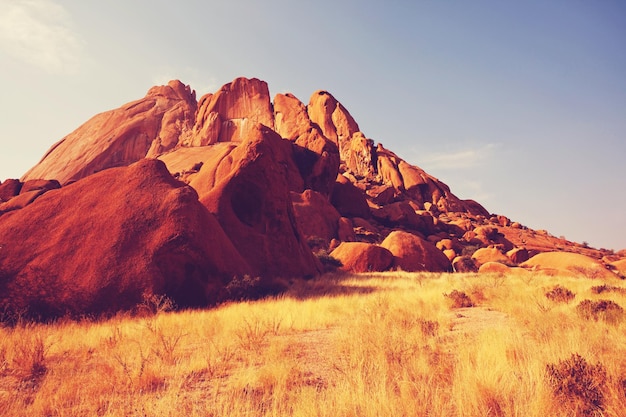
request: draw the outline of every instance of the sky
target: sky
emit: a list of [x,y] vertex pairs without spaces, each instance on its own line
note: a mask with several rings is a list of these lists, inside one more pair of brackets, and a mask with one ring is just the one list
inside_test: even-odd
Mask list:
[[318,0],[314,2],[231,0],[227,1],[195,0],[0,0],[0,180],[21,177],[52,145],[94,115],[143,97],[151,86],[178,79],[191,86],[199,97],[241,76],[259,78],[269,83],[270,94],[290,92],[306,104],[314,90],[328,90],[349,110],[365,135],[446,183],[457,197],[477,200],[492,213],[503,214],[524,225],[596,247],[619,250],[626,247],[626,3],[621,0],[435,1]]

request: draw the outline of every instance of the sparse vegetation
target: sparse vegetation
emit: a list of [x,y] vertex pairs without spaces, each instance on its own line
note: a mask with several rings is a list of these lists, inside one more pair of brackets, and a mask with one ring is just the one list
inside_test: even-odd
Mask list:
[[475,306],[472,300],[466,293],[457,290],[453,290],[453,291],[449,293],[443,295],[449,300],[450,308],[465,308]]
[[617,286],[612,286],[605,284],[602,285],[591,287],[591,291],[595,294],[601,294],[607,292],[614,292],[622,294],[626,294],[626,288],[621,287]]
[[622,321],[624,314],[623,308],[612,300],[587,300],[582,301],[577,307],[577,312],[583,319],[599,321],[600,320],[614,324]]
[[343,266],[341,261],[329,255],[327,251],[323,249],[316,251],[315,255],[319,260],[324,268],[324,272],[332,272]]
[[605,367],[601,364],[591,365],[584,358],[577,354],[572,354],[570,358],[562,361],[557,364],[548,364],[546,369],[548,381],[556,397],[564,411],[573,415],[583,417],[597,415],[603,415],[607,377]]
[[[537,275],[500,277],[482,274],[439,274],[397,272],[359,275],[333,274],[306,281],[297,279],[285,293],[258,300],[231,301],[209,310],[168,311],[160,306],[143,315],[122,315],[94,320],[61,320],[43,325],[24,321],[0,328],[0,409],[3,416],[99,415],[104,416],[247,416],[394,416],[399,415],[460,416],[513,416],[598,415],[620,417],[626,407],[626,328],[623,320],[586,319],[573,303],[549,301],[545,289],[560,286],[592,303],[610,301],[618,306],[626,301],[626,294],[619,291],[596,291],[597,279]],[[450,310],[450,303],[461,293],[480,306],[471,309],[472,314]],[[550,308],[540,309],[533,300],[541,300]],[[610,287],[620,285],[617,280],[604,283]],[[604,302],[606,312],[614,304]],[[163,306],[164,299],[151,305]]]
[[575,298],[575,294],[563,286],[557,285],[550,291],[546,292],[545,296],[550,300],[556,302],[569,303]]

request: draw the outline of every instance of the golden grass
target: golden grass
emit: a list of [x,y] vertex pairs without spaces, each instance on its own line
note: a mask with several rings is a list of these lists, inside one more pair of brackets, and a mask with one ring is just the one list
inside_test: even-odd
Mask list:
[[[626,291],[593,292],[592,287],[605,283],[598,280],[570,277],[439,274],[413,274],[397,272],[351,276],[326,276],[310,281],[299,281],[283,296],[252,302],[229,303],[210,310],[161,313],[141,318],[121,315],[107,320],[20,325],[0,328],[0,411],[3,416],[522,416],[575,415],[580,398],[557,396],[545,371],[576,354],[607,372],[599,416],[623,416],[626,408],[626,323],[583,318],[575,309],[581,301],[607,299],[626,307]],[[477,306],[455,310],[444,295],[456,290],[467,294]],[[576,294],[571,302],[559,302],[545,296],[558,285]],[[616,288],[626,288],[622,281],[606,282]]]

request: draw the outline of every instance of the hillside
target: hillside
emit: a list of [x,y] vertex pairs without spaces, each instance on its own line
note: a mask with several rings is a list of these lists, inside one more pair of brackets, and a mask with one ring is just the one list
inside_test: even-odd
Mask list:
[[[182,307],[212,305],[233,296],[239,282],[259,278],[248,297],[285,290],[282,278],[317,276],[340,261],[344,270],[354,272],[401,270],[407,271],[472,272],[480,270],[526,272],[523,268],[616,278],[625,274],[622,256],[552,236],[548,231],[535,231],[503,215],[491,213],[478,202],[457,198],[446,184],[368,138],[346,108],[327,91],[315,91],[306,105],[291,94],[278,94],[271,100],[267,83],[257,79],[239,78],[197,101],[194,90],[179,81],[151,88],[145,97],[97,115],[52,146],[39,163],[18,179],[0,183],[0,307],[13,313],[22,312],[40,317],[109,313],[133,308],[151,295],[166,295]],[[549,256],[534,257],[544,252],[560,252]]]

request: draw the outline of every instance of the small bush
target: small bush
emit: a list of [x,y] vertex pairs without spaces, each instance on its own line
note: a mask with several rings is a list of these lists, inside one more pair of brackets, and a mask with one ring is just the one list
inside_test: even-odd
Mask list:
[[561,361],[557,364],[547,364],[546,369],[547,380],[556,398],[564,409],[576,416],[584,416],[601,415],[604,408],[604,391],[607,378],[605,369],[602,364],[590,365],[581,355],[573,354],[569,359]]
[[569,303],[575,298],[575,294],[568,289],[559,285],[557,285],[551,290],[545,293],[545,296],[550,300],[556,302],[560,302]]
[[324,269],[324,272],[334,272],[339,268],[343,266],[341,261],[331,256],[324,250],[320,250],[316,252],[315,251],[315,255],[321,263]]
[[439,323],[436,321],[427,320],[423,319],[419,319],[418,321],[420,326],[421,333],[425,336],[436,336],[437,333],[439,328]]
[[616,303],[610,300],[599,300],[595,301],[587,299],[581,302],[576,308],[577,313],[583,318],[589,320],[593,319],[594,321],[602,320],[606,322],[615,324],[619,322],[623,319],[624,311],[622,307]]
[[606,292],[615,292],[621,294],[626,294],[626,289],[621,287],[611,286],[604,284],[603,285],[595,286],[591,288],[591,291],[595,294],[600,294]]
[[450,308],[458,308],[473,307],[474,304],[470,297],[465,293],[457,290],[453,290],[450,294],[443,294],[450,302]]
[[246,274],[242,276],[234,276],[230,282],[225,286],[223,294],[219,298],[219,302],[230,301],[257,300],[268,296],[277,295],[285,291],[288,287],[288,283],[279,278],[269,279],[264,279],[260,277],[253,277]]
[[159,313],[167,312],[175,310],[177,306],[175,302],[170,298],[165,295],[159,294],[144,294],[142,302],[137,306],[137,313],[140,315],[155,315]]

